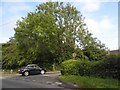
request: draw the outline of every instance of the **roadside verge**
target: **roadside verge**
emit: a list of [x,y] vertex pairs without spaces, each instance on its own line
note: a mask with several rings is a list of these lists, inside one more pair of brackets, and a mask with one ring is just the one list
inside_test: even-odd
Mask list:
[[77,85],[66,82],[60,79],[59,76],[57,77],[58,81],[59,81],[64,84],[60,85],[61,86],[67,88],[78,90],[80,90],[80,86],[79,88]]

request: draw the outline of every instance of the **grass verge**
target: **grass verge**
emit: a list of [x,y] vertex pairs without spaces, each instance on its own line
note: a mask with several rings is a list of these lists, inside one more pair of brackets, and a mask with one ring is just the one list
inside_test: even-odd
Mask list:
[[99,78],[84,76],[80,76],[70,75],[68,76],[63,75],[59,76],[59,79],[64,81],[65,82],[66,82],[76,85],[81,88],[117,88],[115,89],[119,88],[118,85],[119,82],[120,84],[120,81],[113,79],[107,79]]
[[8,70],[3,70],[5,71],[1,70],[0,73],[1,74],[17,74],[18,73],[17,70],[12,70],[14,71]]

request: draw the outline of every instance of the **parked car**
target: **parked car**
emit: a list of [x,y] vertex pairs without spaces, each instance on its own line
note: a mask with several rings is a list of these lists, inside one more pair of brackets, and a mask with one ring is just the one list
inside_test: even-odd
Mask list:
[[22,69],[18,70],[19,74],[21,74],[25,76],[28,76],[32,74],[45,74],[46,73],[46,69],[42,68],[35,64],[30,64],[26,66],[21,68]]

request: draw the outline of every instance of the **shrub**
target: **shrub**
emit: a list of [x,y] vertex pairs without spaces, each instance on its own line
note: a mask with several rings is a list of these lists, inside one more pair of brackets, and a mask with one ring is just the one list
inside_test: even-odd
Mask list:
[[103,60],[99,61],[93,61],[89,63],[91,63],[90,66],[91,64],[90,68],[91,66],[90,71],[90,76],[95,76],[102,77],[102,78],[106,76],[105,74],[106,68],[105,70],[105,65],[103,64],[105,64]]
[[79,67],[78,65],[79,69],[79,75],[83,76],[84,75],[85,76],[89,75],[91,66],[90,63],[90,61],[86,61],[83,60],[79,61]]
[[61,73],[64,75],[79,75],[79,66],[78,68],[79,64],[79,60],[74,60],[70,59],[72,60],[67,60],[63,62],[62,61],[61,69]]
[[106,60],[93,61],[83,60],[68,60],[63,62],[62,65],[62,74],[67,75],[73,75],[88,76],[93,76],[105,78],[109,77],[110,78],[114,78],[120,80],[120,72],[119,74],[120,67],[119,62],[120,64],[120,55],[108,55],[106,59]]
[[[89,67],[86,73],[84,73],[84,75],[91,76],[95,76],[105,78],[109,77],[110,78],[114,78],[120,80],[119,75],[120,77],[119,69],[120,71],[119,61],[120,63],[120,61],[108,60],[109,59],[105,60],[95,61],[90,61],[88,65],[87,63],[87,67]],[[86,70],[86,67],[83,69]]]
[[[100,76],[104,71],[105,70],[104,67],[101,66],[103,62],[102,60],[100,61],[80,61],[79,66],[79,75],[84,76]],[[101,71],[101,72],[100,73],[100,71]]]
[[104,66],[106,69],[106,71],[109,71],[104,73],[106,73],[108,77],[112,77],[120,80],[120,76],[119,78],[120,74],[120,71],[119,73],[120,67],[119,63],[120,65],[120,55],[109,55],[108,54],[107,59],[104,63],[105,63]]
[[95,61],[81,60],[67,60],[63,62],[62,61],[61,69],[61,73],[64,75],[74,75],[87,76],[91,76],[96,74],[97,76],[96,72],[95,68],[96,69],[95,67],[101,62],[99,61]]

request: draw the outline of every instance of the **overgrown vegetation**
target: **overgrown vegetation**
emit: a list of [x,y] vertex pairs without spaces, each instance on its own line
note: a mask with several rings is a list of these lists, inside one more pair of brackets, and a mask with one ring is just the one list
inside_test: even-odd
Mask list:
[[76,57],[75,58],[82,60],[87,59],[91,61],[96,61],[105,59],[105,57],[107,53],[107,49],[104,44],[101,43],[97,38],[93,38],[92,35],[86,27],[86,25],[84,22],[84,18],[81,13],[80,11],[79,11],[73,6],[69,3],[65,4],[62,2],[47,2],[41,4],[37,6],[34,12],[30,12],[25,16],[27,17],[22,17],[22,21],[18,20],[16,24],[15,33],[14,37],[11,38],[9,42],[5,43],[2,48],[3,56],[2,60],[3,62],[2,68],[5,69],[14,69],[21,66],[32,63],[35,63],[39,65],[48,69],[56,69],[56,66],[61,64],[64,61],[73,58],[71,54],[76,53]]

